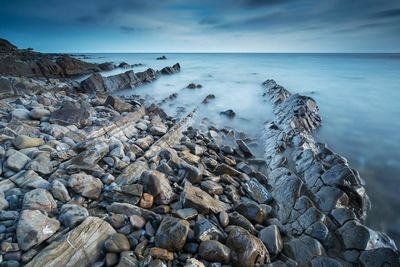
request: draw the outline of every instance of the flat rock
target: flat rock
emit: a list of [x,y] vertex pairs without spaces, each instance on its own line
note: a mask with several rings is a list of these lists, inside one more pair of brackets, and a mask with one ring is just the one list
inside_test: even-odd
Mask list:
[[19,150],[27,148],[36,147],[43,145],[44,145],[45,141],[41,138],[35,138],[24,135],[20,135],[15,138],[13,143],[15,147]]
[[47,239],[55,233],[60,227],[60,223],[56,220],[48,217],[38,210],[24,210],[21,214],[17,227],[16,233],[19,246],[23,251],[25,251],[36,245],[41,243]]
[[65,102],[64,102],[61,108],[51,113],[50,122],[57,124],[68,126],[69,125],[75,125],[79,128],[81,128],[85,126],[89,123],[89,120],[90,114],[88,110],[77,103],[67,101]]
[[128,112],[133,110],[133,106],[130,104],[126,102],[121,98],[117,96],[108,96],[104,104],[104,106],[108,106],[108,105],[114,108],[114,110],[115,110],[121,113],[124,112]]
[[23,169],[26,164],[30,161],[30,158],[24,154],[18,151],[16,151],[6,159],[6,166],[10,169],[16,172],[17,172]]
[[244,188],[248,194],[249,194],[252,199],[261,204],[268,203],[274,198],[272,196],[265,187],[254,178],[252,178],[247,182],[245,183]]

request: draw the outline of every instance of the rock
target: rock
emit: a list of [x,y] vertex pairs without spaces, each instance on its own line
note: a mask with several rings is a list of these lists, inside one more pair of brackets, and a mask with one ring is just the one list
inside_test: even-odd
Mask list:
[[209,220],[204,218],[200,218],[196,223],[194,229],[196,239],[200,242],[202,241],[211,240],[222,240],[225,238],[225,234],[214,224],[209,221]]
[[48,181],[44,179],[35,172],[31,170],[27,170],[29,171],[22,171],[11,177],[10,176],[10,180],[14,182],[18,187],[25,189],[34,189],[41,188],[45,189],[49,188],[49,183]]
[[277,255],[280,253],[283,248],[283,242],[280,233],[279,228],[275,225],[271,225],[259,231],[259,237],[262,242],[263,242],[267,249],[270,254]]
[[186,208],[184,209],[180,209],[176,211],[176,215],[180,218],[186,220],[190,220],[195,218],[198,214],[197,210],[192,208]]
[[39,138],[34,138],[24,135],[20,135],[15,138],[13,143],[15,147],[19,150],[27,148],[36,147],[43,145],[45,143],[43,139]]
[[187,85],[186,88],[191,89],[198,89],[202,87],[202,85],[200,84],[191,83]]
[[182,249],[185,245],[189,229],[189,223],[186,221],[171,217],[166,217],[161,223],[156,233],[155,240],[155,245],[158,247],[164,248],[171,251],[178,251]]
[[57,204],[53,198],[52,194],[51,193],[44,189],[39,188],[30,191],[25,194],[23,201],[23,209],[30,210],[43,210],[48,212],[52,212],[57,208]]
[[54,197],[62,202],[66,202],[70,200],[71,198],[68,191],[63,183],[58,180],[54,180],[51,185],[51,192]]
[[108,96],[104,104],[104,106],[110,106],[115,110],[121,113],[124,112],[128,112],[133,110],[133,106],[130,104],[126,102],[121,98],[117,96]]
[[71,175],[68,181],[68,186],[73,189],[76,193],[80,194],[85,197],[91,198],[92,199],[98,199],[100,195],[102,188],[103,185],[100,179],[94,177],[83,172],[80,173]]
[[50,122],[53,123],[62,125],[66,126],[70,125],[74,125],[78,127],[78,128],[82,128],[89,124],[89,120],[90,114],[88,110],[84,107],[77,103],[65,101],[61,108],[51,113]]
[[[317,257],[313,259],[312,259],[311,263],[311,267],[321,267],[319,266],[326,267],[341,267],[343,266],[340,262],[335,260],[335,259],[324,256],[319,256],[321,257]],[[380,264],[379,266],[381,266]]]
[[32,170],[42,175],[47,175],[53,172],[53,166],[51,161],[50,160],[50,154],[45,152],[41,152],[30,162],[24,167],[27,169]]
[[181,162],[179,165],[179,169],[178,174],[182,179],[187,179],[189,182],[194,183],[200,183],[202,179],[202,175],[201,171],[197,168],[185,162]]
[[89,213],[86,208],[73,204],[64,204],[61,208],[60,212],[60,216],[59,219],[62,224],[67,227],[72,228],[76,227],[78,225],[86,219],[89,215]]
[[317,240],[305,235],[297,239],[293,239],[290,241],[284,244],[284,251],[286,255],[294,259],[298,262],[300,266],[306,265],[314,258],[318,256],[325,256],[325,251],[323,247]]
[[83,266],[88,267],[102,258],[104,242],[112,235],[115,234],[115,230],[106,222],[99,218],[93,217],[89,217],[77,227],[64,235],[60,238],[54,241],[49,245],[38,253],[26,266],[30,267],[53,266]]
[[211,181],[207,180],[209,181],[205,181],[201,182],[201,188],[207,192],[208,193],[212,195],[219,195],[223,194],[223,187],[218,183]]
[[130,244],[126,236],[122,234],[118,233],[116,233],[112,235],[104,242],[104,247],[107,252],[119,253],[123,251],[128,251],[130,248]]
[[191,258],[189,260],[188,258],[184,266],[185,267],[205,267],[205,266],[202,262],[197,260],[198,259]]
[[181,200],[185,208],[192,208],[196,209],[199,213],[203,214],[207,214],[212,212],[214,213],[218,213],[225,210],[230,209],[228,205],[222,202],[211,197],[210,195],[199,188],[191,185],[187,183],[184,188],[183,194],[181,194]]
[[105,71],[109,71],[115,69],[116,66],[111,62],[105,62],[103,63],[102,63],[98,65],[101,70]]
[[130,64],[129,64],[125,62],[121,62],[118,66],[118,68],[130,68],[131,67]]
[[207,240],[209,241],[204,241],[200,243],[199,250],[199,257],[208,261],[213,262],[218,262],[227,264],[229,263],[230,253],[230,249],[226,246],[219,242],[214,240]]
[[27,109],[21,108],[15,108],[11,113],[11,118],[14,118],[20,120],[29,120],[30,118],[29,111]]
[[165,60],[168,58],[164,55],[160,57],[155,58],[158,60]]
[[211,100],[215,99],[215,95],[214,94],[210,94],[208,95],[203,99],[202,103],[204,104],[208,104]]
[[140,198],[140,202],[139,204],[141,208],[150,209],[152,207],[153,203],[154,199],[153,201],[153,197],[152,195],[147,193],[143,193],[141,200]]
[[10,169],[16,172],[17,172],[23,169],[26,164],[30,161],[30,158],[24,154],[18,151],[16,151],[8,157],[6,161],[6,166]]
[[119,255],[115,253],[107,253],[105,259],[106,266],[113,266],[118,264],[119,259]]
[[50,111],[44,108],[39,108],[39,107],[37,108],[33,108],[30,112],[29,114],[32,119],[36,120],[40,120],[45,117],[49,117],[50,115]]
[[0,77],[0,99],[2,99],[15,96],[17,93],[13,85],[8,79],[4,77]]
[[259,205],[252,201],[248,200],[246,201],[242,201],[238,204],[236,206],[236,210],[250,221],[260,224],[263,224],[266,219],[267,215],[265,210]]
[[360,256],[360,260],[361,266],[366,267],[374,267],[389,266],[393,266],[400,267],[399,253],[392,250],[393,249],[387,248],[375,248],[377,249],[367,250],[362,252]]
[[350,221],[346,223],[338,230],[338,232],[342,239],[345,248],[348,249],[358,249],[363,250],[367,248],[368,243],[370,239],[370,233],[368,228],[355,221]]
[[6,200],[2,191],[0,191],[0,210],[4,210],[8,208],[9,206],[9,204],[7,200]]
[[226,116],[229,118],[232,118],[236,116],[236,114],[232,109],[228,109],[230,110],[226,110],[219,113]]
[[252,223],[239,213],[237,212],[233,212],[229,214],[229,221],[230,225],[240,226],[250,232],[251,234],[256,235],[258,234],[257,230],[255,228]]
[[146,223],[146,220],[141,216],[135,215],[131,215],[129,218],[129,220],[131,224],[134,229],[139,229],[143,228]]
[[141,176],[140,181],[143,185],[144,191],[150,193],[154,197],[157,204],[168,204],[172,201],[176,199],[176,195],[173,191],[168,180],[163,173],[153,170],[143,172]]
[[38,210],[23,210],[17,226],[16,234],[19,246],[21,250],[26,251],[36,245],[40,244],[54,234],[60,227],[60,223],[56,220],[48,217]]
[[273,198],[272,196],[264,186],[257,181],[257,179],[253,178],[246,182],[243,187],[250,196],[252,199],[261,204],[265,204],[270,202]]
[[161,73],[167,75],[169,75],[180,71],[180,65],[181,64],[177,63],[171,67],[163,67],[165,68],[161,69]]
[[261,266],[265,262],[269,263],[269,254],[262,241],[252,235],[244,229],[236,226],[237,227],[232,227],[230,231],[226,241],[226,245],[231,249],[231,261],[234,266],[248,267],[253,266],[258,262]]
[[244,141],[242,139],[238,139],[236,142],[241,150],[242,150],[246,158],[247,157],[254,157],[254,154]]
[[229,225],[229,216],[227,212],[225,211],[221,211],[219,215],[219,222],[222,227],[225,227]]
[[235,169],[230,166],[224,163],[219,165],[218,165],[214,172],[217,175],[227,174],[233,176],[239,176],[241,173]]
[[150,249],[150,256],[151,256],[156,259],[160,259],[168,261],[172,261],[174,258],[174,257],[173,253],[165,249],[156,247],[154,247]]
[[159,124],[160,125],[155,125],[151,126],[149,130],[151,135],[156,136],[161,136],[167,133],[168,129],[165,125]]

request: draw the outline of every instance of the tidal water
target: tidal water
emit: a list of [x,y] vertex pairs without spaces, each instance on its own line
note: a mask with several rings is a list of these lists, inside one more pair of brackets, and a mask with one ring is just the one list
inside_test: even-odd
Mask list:
[[[254,139],[255,150],[262,151],[261,133],[265,122],[272,119],[272,106],[262,97],[263,89],[261,84],[264,80],[272,78],[291,91],[313,97],[318,103],[323,121],[323,125],[317,134],[319,140],[326,142],[336,152],[346,157],[352,167],[358,169],[367,184],[367,192],[373,204],[366,223],[373,228],[386,232],[400,245],[400,54],[175,54],[130,54],[88,54],[90,62],[100,62],[111,61],[117,63],[124,61],[130,64],[141,63],[145,66],[132,68],[136,71],[142,71],[150,67],[156,69],[179,62],[181,66],[181,72],[170,76],[163,76],[156,81],[141,87],[121,92],[121,94],[136,94],[145,95],[152,100],[159,101],[171,94],[177,92],[179,96],[174,100],[166,103],[162,106],[170,116],[191,111],[194,107],[199,107],[198,123],[204,122],[204,117],[219,127],[226,126],[242,130],[250,134]],[[235,119],[228,119],[218,113],[231,108],[236,114]],[[200,103],[207,94],[214,94],[216,98],[206,105]],[[191,82],[202,84],[202,89],[184,89]],[[102,73],[106,76],[127,70],[117,70]],[[165,55],[168,60],[155,60],[160,55]]]

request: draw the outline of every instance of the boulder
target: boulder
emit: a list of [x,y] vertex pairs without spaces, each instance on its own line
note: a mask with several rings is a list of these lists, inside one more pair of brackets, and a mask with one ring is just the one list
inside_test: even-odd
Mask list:
[[18,151],[16,151],[7,158],[5,166],[14,171],[17,172],[23,169],[26,164],[30,161],[30,158],[24,154]]
[[218,262],[226,264],[228,264],[230,259],[230,249],[226,246],[223,244],[215,240],[202,241],[199,247],[199,257],[210,262]]
[[104,106],[110,106],[115,110],[121,113],[124,112],[128,112],[133,110],[133,106],[130,104],[126,102],[121,98],[117,96],[108,96],[104,104]]
[[42,118],[50,116],[50,112],[49,110],[44,108],[36,107],[31,110],[29,114],[32,119],[37,120],[41,120]]
[[60,216],[59,219],[62,224],[67,227],[72,228],[76,227],[78,225],[86,219],[89,215],[89,213],[86,208],[73,204],[64,204],[61,208],[60,212]]
[[56,240],[55,240],[49,245],[37,254],[26,266],[31,267],[54,266],[81,266],[88,267],[92,265],[103,257],[103,247],[104,243],[111,235],[115,234],[115,231],[110,224],[99,218],[95,217],[89,217],[77,227]]
[[227,110],[220,112],[220,114],[225,116],[229,118],[233,118],[237,115],[236,114],[232,109],[228,109],[230,110]]
[[167,75],[173,74],[180,71],[180,65],[181,64],[177,63],[171,67],[167,66],[169,67],[163,67],[165,68],[161,69],[161,73]]
[[151,194],[155,199],[156,204],[168,204],[172,201],[176,199],[176,195],[173,191],[169,182],[169,181],[164,174],[155,170],[152,170],[143,172],[140,179],[140,183],[143,184],[144,191]]
[[21,250],[26,251],[36,245],[40,244],[54,234],[60,227],[60,223],[55,219],[50,218],[45,215],[39,210],[23,210],[17,226],[16,234],[19,246]]
[[103,185],[100,179],[94,177],[83,172],[75,174],[72,174],[70,177],[68,181],[68,186],[75,192],[85,197],[93,199],[98,199],[102,190]]
[[60,181],[56,179],[55,181],[54,179],[51,185],[51,192],[54,197],[62,202],[66,202],[70,200],[71,198],[67,189],[64,184]]
[[119,253],[123,251],[128,251],[130,248],[130,244],[127,237],[125,235],[118,233],[116,233],[112,235],[104,242],[104,247],[107,252]]
[[259,231],[259,237],[266,247],[269,253],[273,255],[278,255],[281,251],[283,248],[283,242],[280,233],[279,228],[275,225],[271,225]]
[[65,101],[61,108],[51,113],[50,122],[53,123],[62,125],[66,126],[70,125],[74,125],[78,127],[78,128],[82,128],[89,124],[89,120],[90,114],[88,110],[80,105],[80,104],[75,102]]
[[48,212],[52,212],[57,208],[57,204],[54,199],[50,192],[44,189],[39,188],[30,191],[26,193],[23,200],[23,204],[22,208],[28,210],[43,210]]
[[269,203],[273,198],[272,196],[266,188],[260,183],[259,183],[257,179],[253,178],[244,184],[244,188],[248,194],[249,194],[252,199],[261,204]]
[[189,230],[189,222],[172,217],[166,217],[161,223],[156,233],[155,240],[155,245],[158,247],[164,248],[170,251],[180,251],[184,246],[186,242],[187,237]]

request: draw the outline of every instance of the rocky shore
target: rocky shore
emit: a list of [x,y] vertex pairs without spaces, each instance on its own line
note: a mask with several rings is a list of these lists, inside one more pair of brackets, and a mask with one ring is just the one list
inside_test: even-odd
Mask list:
[[[275,120],[265,126],[265,158],[258,158],[249,147],[247,135],[230,129],[198,128],[192,125],[197,110],[190,112],[180,120],[169,116],[155,103],[149,104],[139,96],[117,97],[109,93],[137,86],[180,71],[179,64],[156,71],[151,69],[137,73],[131,71],[105,78],[98,73],[101,64],[92,65],[76,59],[77,69],[44,68],[39,72],[28,71],[15,65],[2,66],[11,60],[29,66],[44,64],[44,59],[61,66],[52,56],[38,53],[24,61],[25,55],[36,52],[20,50],[3,40],[0,61],[0,143],[0,266],[184,266],[191,267],[214,266],[399,266],[399,252],[390,237],[364,226],[369,203],[364,184],[357,171],[350,167],[345,159],[314,139],[313,133],[321,124],[318,106],[312,98],[291,93],[271,80],[264,81],[265,99],[273,103]],[[80,83],[69,78],[72,73],[94,73]],[[216,97],[209,95],[205,103]]]

